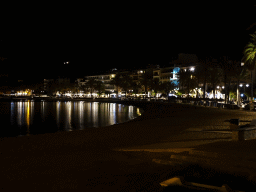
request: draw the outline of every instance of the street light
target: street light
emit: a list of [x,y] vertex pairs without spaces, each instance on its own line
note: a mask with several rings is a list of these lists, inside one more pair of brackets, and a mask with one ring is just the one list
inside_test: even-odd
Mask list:
[[249,85],[250,84],[241,84],[238,86],[243,87],[244,87],[244,94],[245,92],[245,85],[248,89]]

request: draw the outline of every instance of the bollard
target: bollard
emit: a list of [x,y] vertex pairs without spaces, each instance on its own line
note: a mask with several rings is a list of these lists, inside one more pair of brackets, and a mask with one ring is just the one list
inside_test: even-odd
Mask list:
[[239,128],[240,120],[238,119],[231,119],[229,120],[230,124],[230,128],[231,130],[238,129]]
[[236,141],[240,141],[245,140],[244,134],[244,130],[233,130],[232,133],[232,140]]

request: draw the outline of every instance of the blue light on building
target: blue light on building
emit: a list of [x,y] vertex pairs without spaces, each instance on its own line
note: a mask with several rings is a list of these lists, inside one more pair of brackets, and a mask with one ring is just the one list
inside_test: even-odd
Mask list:
[[180,68],[179,67],[175,67],[173,70],[173,78],[170,78],[170,80],[176,85],[174,86],[178,86],[178,81],[177,74],[180,70]]

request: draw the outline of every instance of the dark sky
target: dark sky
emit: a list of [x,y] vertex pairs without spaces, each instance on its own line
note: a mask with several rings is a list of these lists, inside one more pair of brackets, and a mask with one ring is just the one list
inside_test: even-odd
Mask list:
[[[2,68],[1,73],[11,73],[13,76],[21,78],[34,78],[39,79],[58,74],[70,74],[74,77],[82,77],[100,70],[103,71],[115,68],[119,69],[121,68],[134,69],[140,67],[146,67],[147,64],[154,64],[167,65],[172,58],[177,58],[178,53],[184,53],[195,54],[199,57],[228,55],[236,59],[241,59],[242,55],[242,50],[250,38],[249,34],[253,33],[256,29],[255,20],[255,5],[249,5],[244,6],[236,5],[221,6],[209,4],[204,6],[194,6],[190,5],[184,6],[170,6],[169,10],[138,9],[116,10],[108,10],[102,11],[97,9],[89,13],[58,14],[58,16],[54,16],[54,9],[51,13],[51,17],[46,17],[46,13],[31,16],[16,22],[11,28],[7,27],[5,33],[1,34],[1,50],[0,57],[6,57],[6,60],[0,62]],[[64,65],[63,61],[70,61],[70,65]]]

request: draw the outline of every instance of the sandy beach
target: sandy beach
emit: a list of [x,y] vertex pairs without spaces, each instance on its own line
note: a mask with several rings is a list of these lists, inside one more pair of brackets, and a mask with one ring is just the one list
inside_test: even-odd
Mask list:
[[[3,177],[0,188],[3,191],[78,191],[108,191],[109,188],[113,191],[121,191],[132,186],[136,187],[135,183],[141,176],[141,181],[150,182],[155,182],[159,181],[171,173],[174,173],[172,165],[166,165],[154,163],[152,159],[169,157],[168,149],[197,148],[204,151],[237,150],[244,151],[241,144],[237,142],[231,141],[231,135],[227,133],[201,132],[197,130],[229,130],[229,124],[223,120],[238,118],[242,120],[249,120],[256,119],[256,113],[252,111],[234,110],[222,109],[181,104],[161,103],[154,102],[150,103],[119,101],[119,103],[134,105],[143,108],[144,112],[141,116],[129,122],[106,127],[94,128],[87,130],[67,132],[62,132],[24,137],[12,138],[1,138],[0,144],[1,166],[1,174]],[[241,143],[245,146],[250,145],[250,151],[255,149],[255,140]],[[151,151],[152,152],[145,155],[145,151]],[[159,153],[152,153],[153,150]]]

